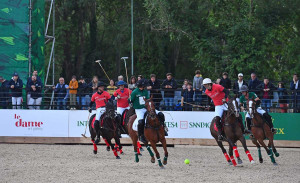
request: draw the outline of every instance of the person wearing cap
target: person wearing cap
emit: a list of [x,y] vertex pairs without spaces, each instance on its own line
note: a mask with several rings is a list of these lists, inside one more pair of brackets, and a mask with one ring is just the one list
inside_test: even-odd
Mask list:
[[9,98],[9,88],[8,90],[7,86],[9,82],[10,81],[6,80],[1,76],[0,77],[0,84],[1,82],[0,91],[0,107],[4,108],[2,109],[7,109]]
[[231,88],[231,81],[228,77],[228,73],[226,72],[224,72],[220,82],[220,86],[221,84],[225,89],[230,90]]
[[163,91],[164,89],[164,102],[166,107],[166,111],[171,111],[174,104],[174,99],[175,91],[177,88],[177,83],[173,77],[171,73],[167,73],[166,76],[167,78],[163,81],[162,86]]
[[223,140],[222,131],[222,127],[221,120],[223,113],[223,111],[227,111],[227,109],[228,107],[226,103],[229,92],[227,89],[222,86],[218,84],[213,84],[211,80],[212,79],[206,78],[203,81],[203,86],[206,88],[205,93],[206,95],[212,99],[215,106],[215,117],[216,125],[218,129],[218,141],[219,141]]
[[244,74],[240,73],[238,75],[238,80],[234,82],[233,90],[235,95],[236,95],[237,99],[236,97],[238,104],[239,102],[239,98],[241,95],[241,93],[239,92],[242,86],[244,85],[248,86],[247,81],[246,83],[243,79],[243,75]]
[[122,115],[125,110],[130,108],[129,105],[129,100],[128,102],[130,95],[131,91],[127,88],[125,88],[126,82],[125,82],[121,80],[117,84],[119,88],[113,94],[113,95],[117,101],[117,113],[120,115]]
[[30,93],[30,97],[28,105],[29,105],[29,109],[38,109],[39,111],[42,100],[42,82],[36,79],[38,78],[34,75],[31,78],[33,79],[28,83],[27,84],[27,91],[29,95]]
[[[32,76],[31,76],[29,77],[28,77],[27,81],[26,88],[30,88],[32,86],[27,85],[32,81],[32,77],[33,76],[36,76],[36,79],[37,81],[42,83],[42,81],[40,77],[38,76],[38,72],[39,71],[35,70],[32,72]],[[27,93],[27,105],[29,105],[30,98],[30,94],[28,91]]]
[[[98,89],[97,92],[92,95],[91,101],[89,105],[88,111],[91,113],[93,104],[96,103],[96,115],[94,125],[97,134],[98,134],[100,133],[100,125],[99,121],[104,113],[106,109],[105,107],[107,102],[110,101],[112,102],[110,94],[106,91],[104,91],[105,85],[104,83],[100,81],[98,84],[97,89]],[[98,135],[95,141],[96,144],[100,142],[100,138],[98,138]]]
[[77,102],[81,108],[81,109],[85,109],[84,110],[88,108],[88,101],[90,100],[89,97],[88,90],[88,86],[83,76],[80,76],[78,83],[77,98]]
[[[251,99],[253,99],[256,103],[256,111],[260,114],[261,114],[264,120],[266,121],[272,132],[273,133],[277,132],[276,131],[273,126],[272,119],[272,117],[264,110],[260,107],[260,104],[261,102],[258,96],[253,92],[249,92],[249,90],[247,86],[245,85],[243,85],[240,90],[240,91],[242,94],[240,97],[240,101],[241,111],[244,111],[247,107],[247,101]],[[246,121],[248,130],[251,131],[251,117],[247,111],[246,117]]]
[[[141,142],[146,143],[146,140],[144,136],[144,128],[145,124],[144,115],[146,112],[145,103],[144,99],[149,99],[149,94],[147,90],[145,89],[146,85],[146,83],[145,79],[142,79],[137,82],[137,87],[131,94],[131,102],[133,103],[133,107],[137,116],[132,126],[132,128],[134,131],[138,131],[138,135]],[[163,113],[156,110],[155,109],[156,114],[157,114],[161,124],[164,126],[166,133],[166,127],[164,124],[165,119]]]
[[60,110],[66,110],[66,104],[69,94],[68,86],[69,87],[66,83],[65,85],[65,81],[63,77],[60,77],[59,79],[59,83],[57,83],[57,85],[53,87],[54,91],[56,95],[57,105],[57,109]]
[[18,73],[15,72],[13,75],[13,77],[9,82],[7,86],[11,91],[12,95],[12,103],[13,109],[21,109],[22,97],[22,95],[23,81],[19,78]]

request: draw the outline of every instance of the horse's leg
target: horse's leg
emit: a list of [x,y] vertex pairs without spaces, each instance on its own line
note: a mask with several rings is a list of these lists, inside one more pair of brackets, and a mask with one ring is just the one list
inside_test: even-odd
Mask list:
[[279,157],[279,154],[276,149],[274,145],[274,134],[271,132],[267,132],[266,135],[269,140],[268,146],[271,151],[273,151],[276,157]]
[[274,159],[273,152],[272,151],[268,149],[268,148],[264,142],[263,139],[258,139],[259,142],[265,149],[273,164],[276,164],[275,157]]
[[242,164],[243,162],[240,157],[237,147],[237,146],[235,143],[233,146],[233,150],[238,161],[238,164]]
[[137,135],[133,132],[135,134],[131,135],[130,134],[133,143],[135,156],[135,162],[137,162],[138,164],[139,160],[137,149],[138,149],[137,145],[138,139]]
[[245,138],[243,137],[245,136],[241,136],[239,140],[240,140],[242,144],[246,154],[247,154],[249,160],[251,164],[255,163],[250,152],[247,147]]
[[113,147],[115,146],[111,143],[111,139],[106,139],[112,150],[116,158],[117,159],[121,159],[118,155],[117,150]]
[[233,153],[233,148],[229,143],[229,153],[230,159],[233,165],[233,166],[237,166],[237,164],[234,158]]
[[118,136],[117,136],[114,138],[116,143],[115,142],[115,146],[118,152],[119,150],[120,154],[124,154],[122,148],[122,144],[121,146],[120,140]]
[[95,154],[97,154],[97,146],[94,140],[92,138],[91,142],[92,141],[94,149],[93,152]]
[[255,138],[252,138],[252,142],[255,146],[256,145],[258,151],[259,161],[261,163],[263,163],[263,160],[261,152],[261,147]]
[[149,153],[151,157],[151,163],[155,163],[155,160],[154,155],[152,151],[150,146],[149,145],[147,141],[145,145],[146,147],[146,148]]
[[216,141],[218,145],[221,149],[229,165],[232,165],[232,163],[227,153],[227,152],[222,143],[222,141],[218,141],[216,138]]
[[137,151],[138,155],[142,155],[140,151],[141,147],[141,145],[139,141],[137,141]]
[[165,156],[163,160],[163,164],[166,165],[167,164],[168,154],[166,140],[164,137],[161,141],[164,151]]
[[159,166],[162,168],[164,168],[164,167],[161,161],[160,156],[160,155],[157,149],[156,144],[157,143],[153,142],[150,141],[152,147],[156,155],[156,157],[158,161]]
[[106,150],[109,151],[110,151],[110,144],[108,142],[104,137],[103,139],[105,142],[106,146]]

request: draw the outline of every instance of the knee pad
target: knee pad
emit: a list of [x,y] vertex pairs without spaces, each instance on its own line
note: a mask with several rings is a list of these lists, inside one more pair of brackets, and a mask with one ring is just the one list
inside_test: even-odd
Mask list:
[[95,128],[99,128],[100,127],[99,124],[99,120],[95,120],[94,122],[94,126]]

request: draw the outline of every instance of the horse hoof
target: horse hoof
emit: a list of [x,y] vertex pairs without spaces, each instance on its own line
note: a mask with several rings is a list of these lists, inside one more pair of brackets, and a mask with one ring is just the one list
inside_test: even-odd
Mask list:
[[92,151],[94,152],[92,153],[97,154],[97,151],[95,150]]
[[279,157],[281,155],[277,152],[275,153],[274,153],[276,157]]
[[140,146],[140,151],[144,151],[145,150],[141,147]]
[[255,161],[253,160],[249,163],[254,164],[255,164]]
[[230,161],[229,160],[228,165],[232,165],[234,164]]
[[140,156],[142,156],[142,154],[140,153],[137,154]]
[[122,159],[118,156],[116,156],[116,159]]
[[135,160],[136,163],[140,162],[139,161],[139,159]]
[[110,151],[110,147],[107,147],[106,150],[109,151]]
[[163,161],[163,165],[167,165],[167,161]]
[[120,154],[124,155],[126,153],[123,152]]
[[160,169],[164,169],[166,168],[162,165],[161,167],[160,165]]
[[260,161],[258,162],[263,163],[263,159],[262,158],[258,160]]
[[151,163],[155,163],[155,158],[152,157],[151,159]]
[[100,141],[101,140],[97,138],[94,142],[96,144],[98,144]]
[[277,166],[279,165],[275,162],[274,161],[273,165]]
[[244,162],[240,159],[238,159],[238,164],[242,164]]

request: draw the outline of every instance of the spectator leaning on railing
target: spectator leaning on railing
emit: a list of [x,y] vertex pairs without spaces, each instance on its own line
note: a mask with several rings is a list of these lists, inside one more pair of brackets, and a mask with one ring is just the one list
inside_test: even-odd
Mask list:
[[234,93],[236,96],[237,98],[236,99],[239,103],[239,97],[242,95],[241,92],[238,91],[240,91],[242,86],[244,85],[248,86],[248,85],[243,79],[243,75],[244,74],[240,73],[238,75],[238,80],[234,82],[233,89]]
[[70,105],[71,109],[76,109],[76,98],[78,86],[78,81],[76,80],[76,76],[74,75],[73,74],[72,79],[69,84],[69,88],[67,89],[69,89],[70,99]]
[[88,86],[83,76],[80,76],[78,83],[77,98],[77,102],[81,108],[82,109],[87,109],[87,105],[89,104],[90,100],[88,88]]
[[167,79],[164,80],[162,84],[162,88],[164,91],[164,101],[166,108],[166,110],[172,110],[172,106],[174,105],[174,95],[175,91],[177,88],[177,82],[173,78],[171,73],[166,73]]
[[0,107],[4,109],[7,109],[8,105],[9,97],[9,88],[7,88],[7,86],[9,82],[10,81],[5,80],[1,75],[0,77],[0,84],[1,82],[0,91]]
[[220,84],[221,85],[226,89],[231,90],[231,81],[228,77],[228,73],[226,72],[224,72],[221,79]]
[[195,73],[195,75],[193,81],[193,89],[195,93],[194,96],[195,94],[195,103],[198,105],[200,105],[202,101],[202,88],[203,78],[202,78],[200,70],[196,70]]
[[250,92],[253,92],[257,94],[258,96],[259,92],[257,89],[257,86],[261,84],[261,81],[258,80],[256,75],[255,73],[251,73],[251,79],[249,80],[248,87]]
[[57,109],[60,110],[66,110],[66,104],[68,96],[68,88],[69,86],[64,83],[64,79],[62,76],[60,79],[59,77],[59,82],[56,86],[55,88],[54,86],[56,96],[57,104]]
[[114,79],[113,81],[111,78],[109,86],[107,86],[107,91],[110,95],[111,97],[117,89],[117,87],[115,85]]
[[279,82],[278,85],[278,94],[279,100],[278,102],[281,109],[281,113],[287,113],[288,102],[287,100],[288,94],[285,87],[283,82]]
[[130,80],[130,84],[128,84],[128,88],[132,90],[134,90],[136,87],[136,80],[137,80],[135,76],[131,76]]
[[271,105],[271,101],[273,98],[273,93],[275,89],[276,91],[276,87],[271,83],[267,77],[265,77],[264,80],[264,82],[257,86],[257,91],[258,89],[261,93],[262,104],[261,105],[263,109],[267,110],[268,113],[270,110]]
[[12,103],[13,109],[21,109],[21,105],[23,98],[22,100],[22,95],[23,81],[19,78],[18,73],[14,73],[13,76],[13,77],[9,82],[7,86],[11,91],[12,95]]
[[31,81],[30,80],[28,84],[27,82],[27,91],[30,95],[29,104],[28,102],[29,108],[30,109],[40,109],[40,107],[42,100],[42,93],[41,95],[42,89],[42,82],[39,80],[37,80],[37,76],[33,75]]
[[[188,81],[187,88],[182,90],[182,96],[184,103],[184,110],[187,111],[192,111],[192,106],[191,104],[193,101],[194,92],[192,88],[192,84],[193,83],[189,82]],[[189,104],[186,103],[191,103]]]
[[152,94],[153,98],[153,101],[157,110],[159,109],[160,103],[162,99],[162,97],[160,89],[160,82],[156,79],[156,75],[155,74],[151,74],[150,76],[150,80],[148,82],[147,90],[151,91],[150,92],[150,97]]
[[292,91],[292,100],[294,111],[294,112],[299,113],[300,111],[300,83],[298,78],[298,74],[294,74],[293,77],[293,82],[292,80],[290,84],[290,88]]
[[[42,82],[40,77],[38,76],[38,72],[39,71],[35,70],[32,72],[32,76],[36,76],[36,80]],[[31,75],[30,77],[28,77],[27,81],[26,88],[30,88],[30,86],[28,86],[28,84],[32,79]],[[29,105],[30,95],[30,94],[27,90],[27,105]]]

